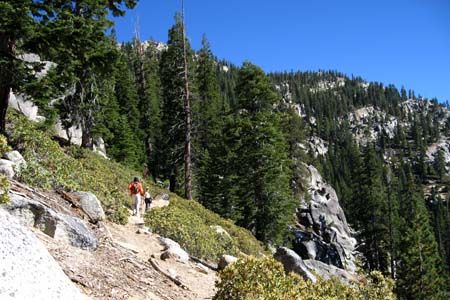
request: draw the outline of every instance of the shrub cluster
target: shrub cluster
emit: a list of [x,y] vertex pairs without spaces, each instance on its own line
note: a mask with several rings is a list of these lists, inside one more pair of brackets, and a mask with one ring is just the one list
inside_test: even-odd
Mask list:
[[[215,260],[224,254],[237,256],[241,252],[257,254],[264,252],[262,245],[247,231],[236,226],[230,222],[222,219],[217,215],[207,210],[200,204],[194,201],[188,201],[172,195],[171,202],[168,207],[156,208],[146,213],[145,218],[147,224],[154,232],[178,242],[182,247],[192,255],[202,258]],[[217,233],[213,225],[220,225],[231,235]],[[239,242],[247,239],[246,243]]]
[[[9,202],[9,184],[8,180],[5,175],[0,175],[0,204],[3,204]],[[0,134],[0,159],[7,152],[12,150],[10,146],[8,145],[6,137]]]
[[219,273],[220,280],[216,282],[217,292],[213,300],[334,300],[338,299],[355,300],[394,300],[396,298],[392,291],[393,285],[392,280],[384,278],[379,272],[374,272],[369,275],[366,283],[355,283],[349,286],[345,285],[335,278],[330,280],[319,279],[316,283],[306,281],[299,275],[292,273],[285,275],[283,267],[280,263],[269,257],[261,258],[255,258],[251,256],[238,261]]
[[9,196],[9,192],[10,188],[8,179],[4,175],[0,175],[0,205],[3,204],[8,203],[10,199]]

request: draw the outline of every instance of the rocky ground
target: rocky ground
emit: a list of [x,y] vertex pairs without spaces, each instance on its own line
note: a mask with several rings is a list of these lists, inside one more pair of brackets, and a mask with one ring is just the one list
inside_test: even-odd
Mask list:
[[[142,218],[131,216],[127,225],[120,225],[105,221],[89,225],[92,231],[98,240],[98,248],[94,250],[85,250],[57,240],[45,234],[41,230],[31,227],[36,236],[40,239],[61,267],[66,275],[79,287],[81,291],[91,299],[136,299],[167,300],[175,299],[179,300],[210,299],[214,296],[214,285],[216,278],[216,272],[192,261],[182,262],[172,258],[164,261],[160,258],[163,248],[159,241],[159,236],[145,229]],[[66,213],[70,212],[74,216],[82,217],[81,212],[70,208],[64,200],[56,194],[47,194],[39,195],[52,200],[51,206],[55,209],[62,210]],[[168,201],[160,200],[153,203],[153,207],[167,205]],[[30,196],[33,192],[15,187],[15,190]],[[34,199],[40,198],[34,193]]]

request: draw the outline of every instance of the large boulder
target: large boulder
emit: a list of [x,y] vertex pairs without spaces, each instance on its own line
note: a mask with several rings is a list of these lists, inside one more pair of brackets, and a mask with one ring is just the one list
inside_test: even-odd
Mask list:
[[105,214],[100,202],[97,197],[93,194],[89,192],[76,192],[72,194],[77,198],[78,198],[81,209],[85,212],[90,219],[91,222],[96,223],[99,221],[105,220]]
[[355,273],[357,269],[354,255],[356,243],[356,239],[352,237],[352,232],[347,223],[345,215],[341,207],[335,190],[323,180],[316,168],[312,166],[305,166],[309,174],[308,188],[309,200],[303,199],[301,204],[297,211],[298,225],[292,228],[295,237],[294,244],[294,250],[304,259],[313,259]]
[[222,226],[218,225],[212,225],[210,226],[218,235],[219,233],[222,237],[226,237],[226,238],[231,240],[232,238],[231,236]]
[[27,226],[32,226],[37,228],[49,236],[70,245],[84,249],[96,249],[98,245],[98,241],[83,221],[75,217],[59,213],[52,209],[40,203],[16,194],[11,193],[10,196],[11,200],[9,204],[5,205],[5,209],[11,214],[18,218],[21,224]]
[[49,300],[47,299],[62,300],[74,300],[87,299],[77,288],[64,273],[59,265],[48,252],[42,243],[28,229],[21,225],[17,219],[0,208],[0,289],[0,299],[7,300],[20,299]]
[[239,259],[235,257],[230,255],[224,255],[220,257],[218,264],[218,270],[222,270],[226,268],[228,266],[234,263]]
[[5,158],[6,158],[14,163],[14,164],[25,167],[26,169],[27,164],[25,160],[21,154],[17,151],[13,150],[15,151],[12,151],[5,153]]
[[9,160],[1,159],[0,160],[0,174],[2,174],[11,179],[15,176],[15,174],[14,167],[15,163]]
[[178,243],[170,239],[166,238],[160,238],[160,243],[164,246],[164,250],[160,257],[163,260],[172,259],[182,261],[188,261],[189,259],[189,254],[184,250],[181,247]]
[[308,280],[314,283],[317,281],[316,277],[312,274],[302,259],[297,253],[292,250],[285,247],[279,247],[274,255],[275,259],[283,264],[286,275],[290,273],[290,272],[294,272],[302,276],[306,280]]

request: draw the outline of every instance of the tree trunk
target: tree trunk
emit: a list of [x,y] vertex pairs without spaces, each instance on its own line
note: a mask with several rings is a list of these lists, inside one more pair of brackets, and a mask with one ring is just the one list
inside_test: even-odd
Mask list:
[[172,174],[171,176],[170,174],[169,181],[169,191],[171,192],[175,192],[176,184],[176,175]]
[[191,160],[191,115],[189,94],[188,75],[187,54],[185,38],[186,34],[185,26],[184,11],[184,0],[182,0],[182,36],[183,48],[184,70],[184,97],[185,119],[185,195],[188,200],[192,200],[192,183]]
[[[10,89],[10,85],[9,85],[2,82],[0,84],[0,134],[4,134],[5,133],[6,119],[6,114],[8,106],[9,97]],[[1,80],[4,80],[3,75],[0,76],[2,76]],[[1,72],[4,73],[3,70],[0,69]]]
[[[0,67],[0,133],[5,134],[6,118],[6,114],[8,106],[10,93],[13,83],[13,72],[11,63],[3,63]],[[14,58],[14,53],[16,41],[12,37],[5,34],[0,34],[0,54],[9,61],[12,61]]]

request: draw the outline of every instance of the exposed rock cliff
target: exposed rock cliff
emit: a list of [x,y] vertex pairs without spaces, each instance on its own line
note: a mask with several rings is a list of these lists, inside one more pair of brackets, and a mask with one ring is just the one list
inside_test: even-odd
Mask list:
[[[298,224],[292,228],[295,237],[294,244],[294,251],[299,254],[303,260],[318,261],[352,273],[356,272],[357,268],[355,264],[355,252],[356,240],[352,236],[352,232],[347,223],[345,215],[340,205],[335,190],[328,184],[324,181],[316,168],[312,166],[307,166],[308,175],[307,190],[308,198],[303,199],[301,205],[297,210]],[[317,273],[326,276],[326,274],[322,274],[323,268],[315,268],[315,263],[307,264],[311,268]]]

